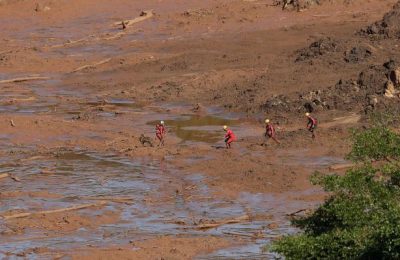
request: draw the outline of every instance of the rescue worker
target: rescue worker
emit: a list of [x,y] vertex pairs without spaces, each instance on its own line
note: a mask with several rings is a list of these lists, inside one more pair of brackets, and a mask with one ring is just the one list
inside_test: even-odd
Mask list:
[[164,121],[160,121],[160,123],[156,125],[156,137],[159,141],[158,147],[159,146],[164,146],[164,142],[166,133],[165,123]]
[[305,115],[308,119],[307,126],[308,132],[309,130],[312,134],[312,138],[315,139],[315,132],[318,122],[317,124],[317,119],[311,116],[310,113],[307,112]]
[[283,0],[283,3],[282,10],[286,10],[284,9],[290,4],[297,9],[298,13],[300,10],[300,5],[299,0]]
[[228,129],[227,125],[223,126],[223,128],[226,133],[224,137],[225,139],[226,148],[229,149],[231,148],[231,143],[237,140],[236,139],[236,138],[232,130]]
[[270,138],[274,140],[277,144],[281,144],[280,143],[276,138],[275,136],[276,132],[275,128],[272,123],[271,123],[269,119],[266,119],[265,122],[265,126],[266,130],[265,132],[265,136],[267,139],[268,140]]

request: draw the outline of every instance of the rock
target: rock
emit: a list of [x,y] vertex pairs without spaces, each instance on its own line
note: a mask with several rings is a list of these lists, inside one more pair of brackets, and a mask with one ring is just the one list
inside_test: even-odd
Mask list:
[[390,81],[387,81],[385,88],[385,96],[389,98],[393,98],[395,96],[396,92],[393,82],[389,80]]
[[36,12],[45,12],[50,10],[51,8],[48,6],[41,4],[37,3],[35,9]]
[[391,71],[390,74],[389,78],[393,83],[395,88],[396,87],[400,87],[400,67],[396,69]]
[[358,63],[363,61],[367,59],[372,55],[372,51],[365,47],[359,46],[355,47],[354,47],[350,50],[345,52],[345,56],[344,60],[348,63]]
[[342,44],[340,41],[333,39],[329,37],[325,37],[327,38],[322,38],[310,44],[311,45],[307,48],[302,49],[298,51],[299,53],[295,61],[296,62],[304,61],[316,58],[317,57],[327,54],[327,53],[340,51],[344,48],[342,48]]
[[373,95],[369,95],[371,96],[368,96],[368,102],[370,106],[374,107],[378,104],[378,100],[377,96]]
[[380,38],[387,38],[400,39],[400,2],[397,2],[393,7],[391,11],[385,14],[383,18],[379,21],[361,30],[359,34],[370,36],[374,36]]

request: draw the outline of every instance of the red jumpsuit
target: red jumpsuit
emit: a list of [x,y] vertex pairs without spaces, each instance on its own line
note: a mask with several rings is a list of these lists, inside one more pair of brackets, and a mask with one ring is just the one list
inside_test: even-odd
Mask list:
[[236,138],[232,130],[228,129],[225,135],[225,141],[227,144],[231,144],[232,142],[236,140]]
[[267,124],[266,127],[266,131],[265,136],[271,137],[269,138],[275,137],[275,129],[273,125],[271,124]]
[[163,140],[164,136],[166,132],[165,126],[161,125],[162,124],[157,124],[156,127],[156,136],[160,141]]
[[314,131],[317,126],[317,120],[314,118],[310,116],[309,115],[308,120],[307,127],[309,131],[313,133]]

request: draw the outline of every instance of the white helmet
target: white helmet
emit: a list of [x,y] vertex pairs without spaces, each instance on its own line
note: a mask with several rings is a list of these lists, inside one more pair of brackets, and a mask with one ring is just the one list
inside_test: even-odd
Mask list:
[[269,123],[271,121],[269,119],[265,119],[265,123]]
[[310,113],[306,112],[308,113],[305,113],[305,117],[306,115],[307,117],[310,116]]
[[224,130],[227,130],[228,128],[225,124],[223,127]]
[[166,123],[164,121],[160,121],[160,124],[163,125]]

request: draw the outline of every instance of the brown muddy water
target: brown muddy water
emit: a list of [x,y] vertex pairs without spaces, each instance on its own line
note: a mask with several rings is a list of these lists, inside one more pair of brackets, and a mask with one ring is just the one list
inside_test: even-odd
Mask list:
[[[45,191],[57,197],[19,196],[1,200],[1,213],[12,211],[32,212],[51,209],[65,208],[79,204],[91,203],[102,198],[119,197],[130,199],[131,203],[121,203],[110,201],[100,209],[81,209],[78,214],[89,217],[101,215],[105,212],[118,212],[121,218],[115,223],[101,225],[95,228],[81,228],[75,231],[65,232],[27,228],[21,233],[12,233],[5,220],[0,220],[0,257],[6,257],[11,253],[17,260],[20,253],[24,259],[52,259],[53,254],[38,254],[33,251],[26,253],[29,248],[47,248],[51,252],[66,252],[71,249],[84,246],[105,247],[112,245],[124,245],[133,240],[139,240],[160,235],[214,236],[234,239],[239,236],[244,238],[244,245],[220,250],[207,255],[198,256],[198,259],[271,259],[277,256],[263,251],[263,247],[279,236],[296,232],[284,216],[288,211],[315,206],[315,202],[307,202],[288,199],[289,193],[279,195],[243,193],[235,200],[224,199],[214,195],[212,189],[207,185],[201,172],[183,174],[169,162],[174,158],[170,155],[161,160],[145,156],[138,158],[126,157],[110,153],[102,153],[80,149],[68,149],[43,157],[26,157],[34,153],[35,147],[12,147],[12,136],[5,135],[0,137],[2,148],[7,154],[0,159],[1,173],[9,173],[21,179],[21,182],[5,181],[0,182],[2,192],[38,192]],[[69,120],[89,107],[108,106],[108,110],[97,110],[99,117],[116,117],[115,111],[124,112],[140,112],[145,115],[137,124],[146,127],[151,131],[157,119],[164,118],[171,134],[175,136],[183,142],[214,144],[219,143],[223,134],[222,125],[230,125],[233,130],[246,128],[240,125],[239,116],[221,112],[214,109],[208,109],[212,114],[201,115],[172,113],[175,111],[188,110],[183,104],[165,104],[163,108],[170,112],[159,113],[150,107],[139,107],[134,101],[110,97],[104,98],[87,98],[84,94],[55,88],[43,87],[36,83],[28,89],[23,89],[19,95],[3,95],[0,113],[37,115],[45,113],[60,114]],[[197,230],[195,225],[203,219],[224,219],[235,218],[249,213],[253,215],[270,215],[271,217],[258,219],[236,224],[223,225],[215,229]],[[162,191],[165,186],[178,180],[182,181],[182,175],[184,182],[196,186],[189,199],[177,193],[166,202],[158,203],[170,195]],[[288,161],[303,165],[311,162],[324,165],[343,161],[334,157],[315,160],[294,153],[287,155]],[[201,157],[189,159],[198,162],[205,162],[210,158]],[[64,99],[75,100],[70,104],[65,104]],[[42,173],[49,169],[50,174]],[[269,228],[270,223],[274,225],[273,229]],[[13,99],[20,102],[8,102]]]

